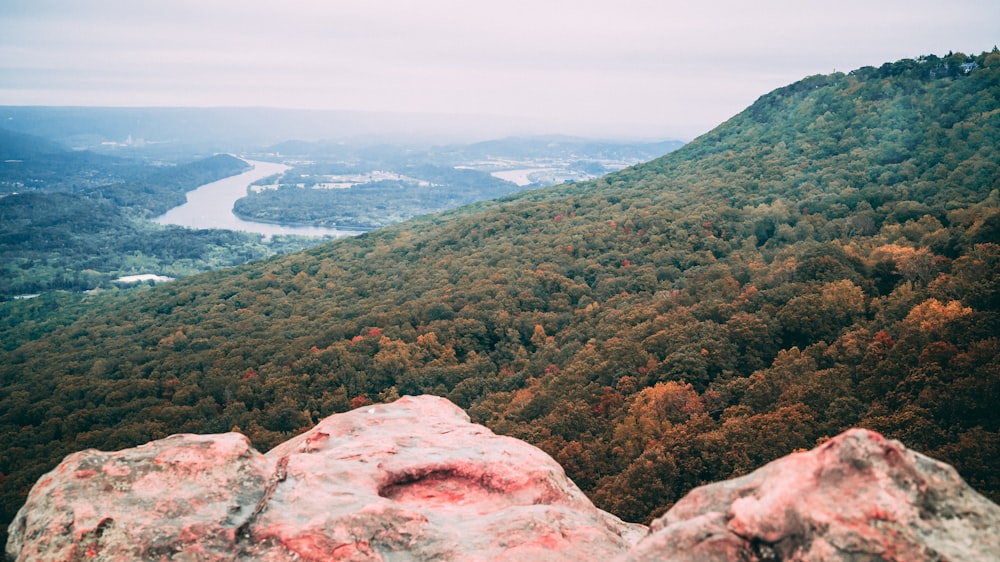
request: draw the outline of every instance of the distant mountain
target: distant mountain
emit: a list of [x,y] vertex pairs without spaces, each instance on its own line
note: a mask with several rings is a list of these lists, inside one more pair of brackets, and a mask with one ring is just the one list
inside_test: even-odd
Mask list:
[[129,177],[138,169],[146,169],[150,167],[148,163],[101,154],[86,150],[70,150],[55,142],[39,137],[4,130],[2,144],[7,156],[0,160],[0,195],[15,192],[39,190],[46,191],[78,191],[89,187],[119,182]]
[[174,154],[176,148],[240,152],[283,142],[289,139],[342,141],[369,145],[410,143],[425,146],[454,142],[463,143],[518,134],[539,134],[551,130],[554,125],[505,117],[490,116],[260,108],[223,108],[0,106],[0,127],[55,140],[72,148],[142,151],[148,153]]
[[0,106],[0,124],[9,129],[55,139],[72,147],[94,149],[103,146],[135,147],[169,149],[171,145],[181,145],[185,148],[211,146],[219,150],[234,150],[242,148],[257,147],[291,138],[322,138],[321,130],[331,135],[353,134],[364,121],[363,115],[346,112],[319,113],[302,111],[245,108],[145,108]]
[[640,142],[614,141],[608,140],[604,141],[577,137],[559,136],[538,136],[534,137],[512,137],[475,143],[455,149],[467,157],[494,157],[499,155],[518,158],[537,158],[542,155],[549,157],[619,160],[623,159],[650,160],[664,155],[683,146],[685,142],[677,140]]
[[4,129],[0,129],[0,161],[15,160],[21,160],[41,155],[67,152],[67,148],[44,138]]
[[57,296],[4,305],[0,330],[0,465],[3,520],[10,520],[32,483],[71,450],[133,446],[175,432],[221,432],[237,426],[262,450],[282,442],[327,415],[406,394],[444,395],[495,431],[531,442],[552,455],[598,506],[631,521],[650,521],[700,483],[741,475],[796,449],[809,449],[853,425],[873,429],[954,465],[968,483],[995,501],[1000,497],[1000,256],[1000,51],[976,55],[929,56],[803,80],[767,94],[723,125],[664,157],[595,180],[524,192],[411,221],[288,256],[189,278],[118,298],[61,299]]
[[686,143],[678,140],[656,141],[636,141],[602,140],[578,137],[560,136],[531,136],[527,137],[508,137],[479,142],[438,145],[431,147],[395,143],[379,145],[352,144],[339,141],[317,141],[289,140],[267,147],[262,151],[288,156],[373,160],[379,159],[396,162],[411,160],[423,162],[431,158],[441,164],[467,164],[471,161],[486,159],[540,160],[547,159],[588,160],[627,160],[636,163],[653,159],[677,149]]

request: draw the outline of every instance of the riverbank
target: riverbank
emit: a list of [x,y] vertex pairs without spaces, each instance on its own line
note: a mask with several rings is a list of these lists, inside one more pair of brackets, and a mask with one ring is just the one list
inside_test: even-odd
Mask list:
[[318,225],[292,221],[273,221],[240,213],[236,208],[231,211],[235,216],[245,222],[266,225],[271,225],[295,228],[326,228],[338,230],[344,232],[350,232],[354,235],[359,235],[382,227],[379,226],[345,225],[330,226]]
[[245,195],[249,185],[261,179],[282,173],[290,167],[279,163],[247,160],[243,159],[254,168],[243,173],[201,186],[187,193],[187,199],[185,203],[152,220],[158,224],[182,226],[195,229],[220,229],[258,233],[269,237],[276,235],[293,235],[313,237],[338,237],[361,235],[366,230],[322,227],[307,225],[292,225],[285,223],[273,223],[245,220],[233,213],[233,206],[236,201]]

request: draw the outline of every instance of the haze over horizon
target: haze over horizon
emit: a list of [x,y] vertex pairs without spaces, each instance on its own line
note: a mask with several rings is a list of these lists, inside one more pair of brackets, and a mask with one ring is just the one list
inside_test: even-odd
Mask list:
[[168,107],[261,107],[457,115],[526,131],[599,136],[691,139],[717,126],[767,92],[810,75],[842,71],[925,54],[990,51],[1000,40],[1000,4],[992,0],[959,0],[946,5],[926,0],[806,4],[777,0],[753,3],[719,0],[691,5],[638,0],[565,2],[520,0],[489,2],[375,0],[364,4],[307,0],[289,3],[178,0],[128,1],[9,0],[0,5],[0,105]]

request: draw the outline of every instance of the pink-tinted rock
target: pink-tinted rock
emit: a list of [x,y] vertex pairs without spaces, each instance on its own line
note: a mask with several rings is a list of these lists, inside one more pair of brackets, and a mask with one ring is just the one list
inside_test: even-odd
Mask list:
[[773,462],[746,476],[694,489],[651,526],[651,535],[640,542],[623,560],[634,562],[661,560],[689,561],[758,560],[851,561],[1000,560],[1000,508],[967,486],[950,466],[936,461],[870,431],[855,428],[808,452],[793,454]]
[[53,560],[395,560],[579,560],[609,558],[627,551],[646,532],[644,527],[626,524],[594,507],[551,458],[530,445],[470,423],[464,412],[444,399],[424,395],[328,417],[311,430],[262,455],[251,449],[243,435],[176,436],[117,453],[86,451],[72,455],[38,482],[11,527],[7,553],[20,561]]
[[652,525],[653,534],[596,509],[551,458],[532,446],[470,423],[465,413],[445,399],[423,396],[334,415],[264,455],[253,450],[243,435],[179,435],[113,454],[90,450],[75,454],[38,481],[10,528],[7,555],[19,561],[228,561],[533,560],[707,561],[718,560],[1000,560],[1000,509],[966,486],[951,468],[868,431],[852,430],[807,453],[792,454],[744,477],[695,489]]
[[176,435],[132,449],[110,453],[88,450],[69,455],[57,468],[42,477],[32,489],[26,503],[9,528],[7,555],[19,561],[132,560],[232,560],[239,527],[248,519],[261,498],[274,463],[252,449],[245,436],[231,433],[211,436]]
[[351,553],[344,560],[380,560],[389,552],[406,552],[413,560],[578,560],[598,556],[607,558],[626,551],[637,538],[637,528],[596,509],[548,455],[518,440],[495,435],[485,427],[471,424],[463,411],[444,399],[425,396],[403,398],[391,405],[375,405],[325,419],[313,429],[273,449],[266,455],[284,467],[284,483],[276,488],[267,507],[252,525],[252,541],[277,545],[302,560],[331,560],[331,554]]

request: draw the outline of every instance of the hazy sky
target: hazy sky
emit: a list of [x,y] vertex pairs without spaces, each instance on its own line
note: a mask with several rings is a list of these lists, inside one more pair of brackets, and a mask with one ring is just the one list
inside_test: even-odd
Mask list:
[[1000,0],[840,0],[836,1],[718,0],[687,2],[668,0],[267,0],[0,0],[0,105],[211,106],[244,106],[476,114],[528,119],[550,124],[552,132],[690,138],[709,130],[773,89],[812,74],[842,71],[925,54],[978,53],[1000,44]]

